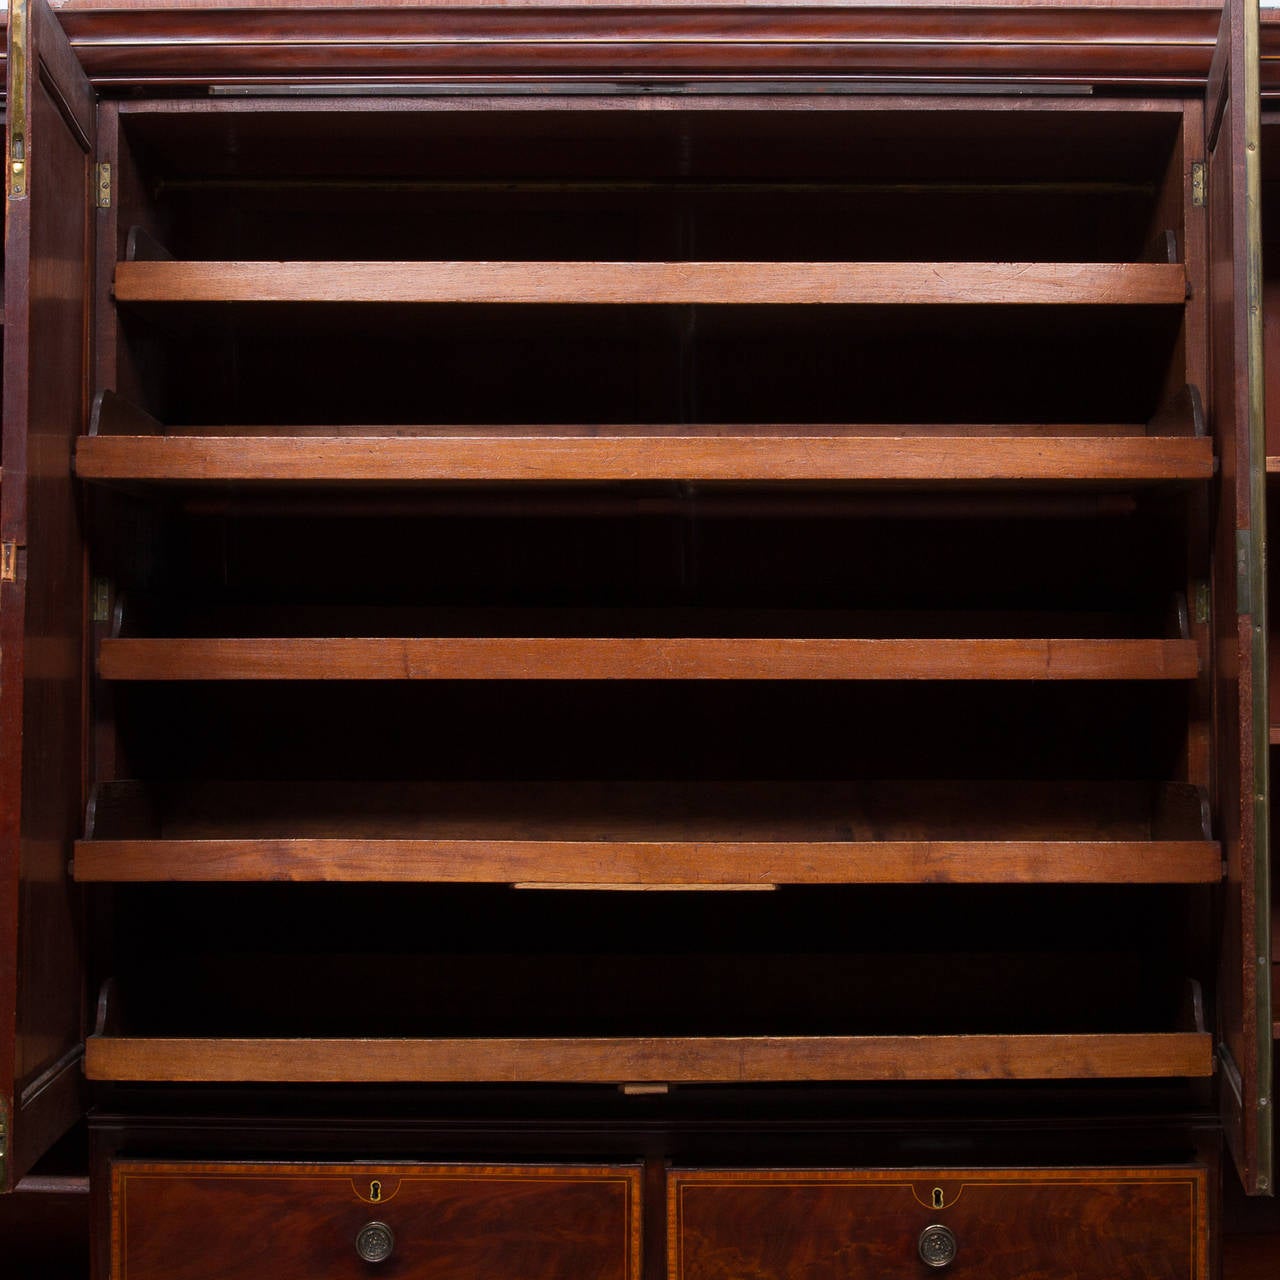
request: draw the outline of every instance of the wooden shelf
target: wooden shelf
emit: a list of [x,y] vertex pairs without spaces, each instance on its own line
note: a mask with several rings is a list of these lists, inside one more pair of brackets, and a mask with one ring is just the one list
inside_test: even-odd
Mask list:
[[914,426],[826,425],[523,427],[307,427],[269,433],[265,428],[200,428],[197,435],[99,435],[79,440],[75,468],[80,479],[197,482],[643,481],[647,480],[807,482],[890,481],[1157,481],[1206,479],[1213,474],[1212,442],[1202,437],[1145,435],[1140,428]]
[[1037,638],[999,639],[893,638],[597,637],[531,636],[335,637],[107,638],[99,646],[98,672],[106,680],[615,680],[1191,680],[1200,673],[1197,646],[1192,640]]
[[1181,305],[1186,299],[1187,275],[1182,265],[1161,263],[706,262],[552,262],[126,261],[116,264],[115,298],[125,303],[244,302],[671,304],[1016,305]]
[[85,1072],[90,1080],[143,1082],[372,1083],[487,1082],[612,1084],[639,1081],[689,1083],[1203,1077],[1212,1074],[1212,1036],[1196,1032],[1146,1034],[897,1036],[379,1039],[259,1039],[92,1036],[86,1042]]
[[756,886],[783,884],[1042,883],[1214,883],[1221,878],[1221,849],[1208,837],[1202,794],[1184,784],[955,782],[915,781],[852,784],[767,782],[732,783],[474,782],[422,783],[210,783],[157,787],[125,782],[100,784],[90,805],[91,827],[76,847],[75,874],[79,881],[295,881],[513,883],[542,887],[589,885],[608,888]]

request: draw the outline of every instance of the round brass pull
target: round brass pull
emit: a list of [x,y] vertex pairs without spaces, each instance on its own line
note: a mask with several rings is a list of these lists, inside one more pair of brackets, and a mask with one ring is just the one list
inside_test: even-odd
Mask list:
[[367,1263],[378,1263],[386,1260],[393,1252],[395,1240],[394,1234],[388,1225],[379,1221],[371,1221],[361,1228],[355,1240],[355,1246],[358,1256]]
[[948,1227],[939,1224],[935,1224],[925,1228],[920,1236],[918,1246],[920,1258],[928,1266],[934,1268],[943,1268],[949,1266],[954,1260],[957,1254],[957,1241],[955,1235]]

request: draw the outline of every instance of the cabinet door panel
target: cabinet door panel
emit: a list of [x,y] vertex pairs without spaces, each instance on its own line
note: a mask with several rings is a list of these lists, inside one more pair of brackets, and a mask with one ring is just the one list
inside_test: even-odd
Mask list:
[[1261,552],[1265,544],[1265,449],[1262,398],[1258,40],[1258,0],[1231,0],[1224,10],[1206,108],[1210,309],[1211,415],[1220,463],[1214,529],[1214,691],[1219,833],[1227,864],[1222,913],[1223,936],[1219,994],[1221,1103],[1228,1139],[1247,1190],[1269,1194],[1273,1183],[1269,1100],[1270,1094],[1269,888],[1267,846],[1268,738],[1265,576]]
[[72,446],[87,416],[93,96],[45,0],[16,0],[11,4],[8,84],[3,444],[0,519],[3,559],[0,587],[0,1102],[7,1125],[3,1185],[6,1190],[79,1115],[82,992],[78,911],[67,868],[81,817],[83,550],[71,473]]

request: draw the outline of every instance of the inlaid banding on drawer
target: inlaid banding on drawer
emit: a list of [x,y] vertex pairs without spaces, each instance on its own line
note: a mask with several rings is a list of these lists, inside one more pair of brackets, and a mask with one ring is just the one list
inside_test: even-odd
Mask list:
[[512,1166],[389,1164],[160,1163],[121,1161],[112,1165],[111,1280],[215,1280],[234,1275],[268,1276],[277,1280],[362,1280],[374,1265],[384,1276],[464,1276],[472,1280],[575,1280],[588,1276],[602,1280],[640,1280],[640,1170],[638,1166]]
[[960,1280],[1014,1280],[1035,1275],[1074,1280],[1202,1280],[1208,1276],[1207,1171],[1199,1166],[1148,1168],[678,1171],[668,1183],[668,1280],[792,1280],[846,1280],[853,1276],[909,1276],[939,1273]]

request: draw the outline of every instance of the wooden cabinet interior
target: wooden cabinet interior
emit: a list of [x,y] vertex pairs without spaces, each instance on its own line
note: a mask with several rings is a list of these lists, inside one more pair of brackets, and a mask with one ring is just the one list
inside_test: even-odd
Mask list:
[[[94,1277],[237,1274],[246,1244],[280,1276],[366,1274],[356,1231],[398,1233],[393,1271],[445,1252],[466,1275],[712,1277],[923,1267],[949,1239],[982,1274],[1217,1275],[1224,1145],[1248,1194],[1270,1192],[1276,905],[1252,850],[1266,841],[1266,739],[1252,696],[1264,668],[1263,497],[1254,422],[1252,164],[1261,149],[1267,376],[1280,385],[1280,116],[1268,105],[1254,139],[1253,1],[1213,6],[817,7],[740,16],[729,8],[474,12],[405,3],[361,10],[369,39],[328,42],[353,19],[341,5],[278,6],[18,4],[11,5],[7,168],[0,592],[0,1175],[68,1234],[87,1217],[82,1134],[91,1134]],[[851,79],[750,79],[810,58],[866,60]],[[458,61],[450,84],[387,78],[413,59]],[[597,77],[614,45],[632,59],[625,76],[554,82],[556,68]],[[688,82],[634,80],[659,53],[692,70]],[[535,75],[514,33],[544,29]],[[495,55],[507,72],[467,83]]]
[[[1233,692],[1248,685],[1223,638],[1250,611],[1231,574],[1239,527],[1216,516],[1236,477],[1218,271],[1242,135],[1215,94],[1237,71],[1215,61],[1208,113],[1196,91],[959,93],[692,91],[225,95],[94,95],[55,41],[33,75],[60,86],[60,183],[80,180],[97,229],[95,297],[63,337],[93,351],[92,387],[41,385],[76,432],[72,507],[66,438],[41,438],[42,416],[6,387],[6,466],[29,430],[37,473],[63,484],[30,544],[39,584],[87,634],[83,661],[21,634],[29,705],[61,734],[56,805],[72,806],[72,748],[83,748],[85,817],[71,868],[88,904],[88,978],[102,998],[83,1064],[96,1097],[162,1107],[170,1084],[212,1107],[229,1085],[303,1085],[238,1097],[380,1099],[405,1084],[436,1100],[550,1088],[595,1116],[570,1163],[626,1162],[608,1085],[690,1086],[670,1111],[695,1130],[734,1086],[760,1106],[889,1104],[892,1124],[923,1124],[967,1094],[1062,1118],[1080,1096],[1179,1120],[1159,1138],[1133,1139],[1122,1160],[1213,1163],[1190,1131],[1218,1100],[1250,1189],[1262,1189],[1266,1152],[1244,1136],[1266,1073],[1248,1057],[1249,984],[1219,936],[1222,873],[1245,883],[1249,831],[1232,821]],[[69,262],[90,238],[63,215],[56,254],[17,204],[8,262]],[[55,717],[36,684],[51,655],[88,684],[87,715]],[[79,1067],[79,1048],[4,1080],[4,1098],[35,1097]],[[644,1146],[649,1210],[684,1130]],[[57,834],[30,846],[52,868],[70,849]],[[5,544],[27,541],[5,484]],[[807,1148],[794,1132],[773,1147],[792,1166]],[[35,26],[51,38],[56,19],[34,0]]]
[[86,1065],[95,1080],[704,1082],[1207,1077],[1212,1037],[1191,993],[1209,979],[1208,894],[1222,855],[1208,825],[1196,530],[1213,461],[1200,402],[1205,369],[1183,179],[1200,117],[1164,100],[646,97],[569,99],[119,102],[102,111],[118,189],[98,406],[75,463],[90,488],[93,571],[99,586],[97,777],[75,875],[113,889],[111,990]]

